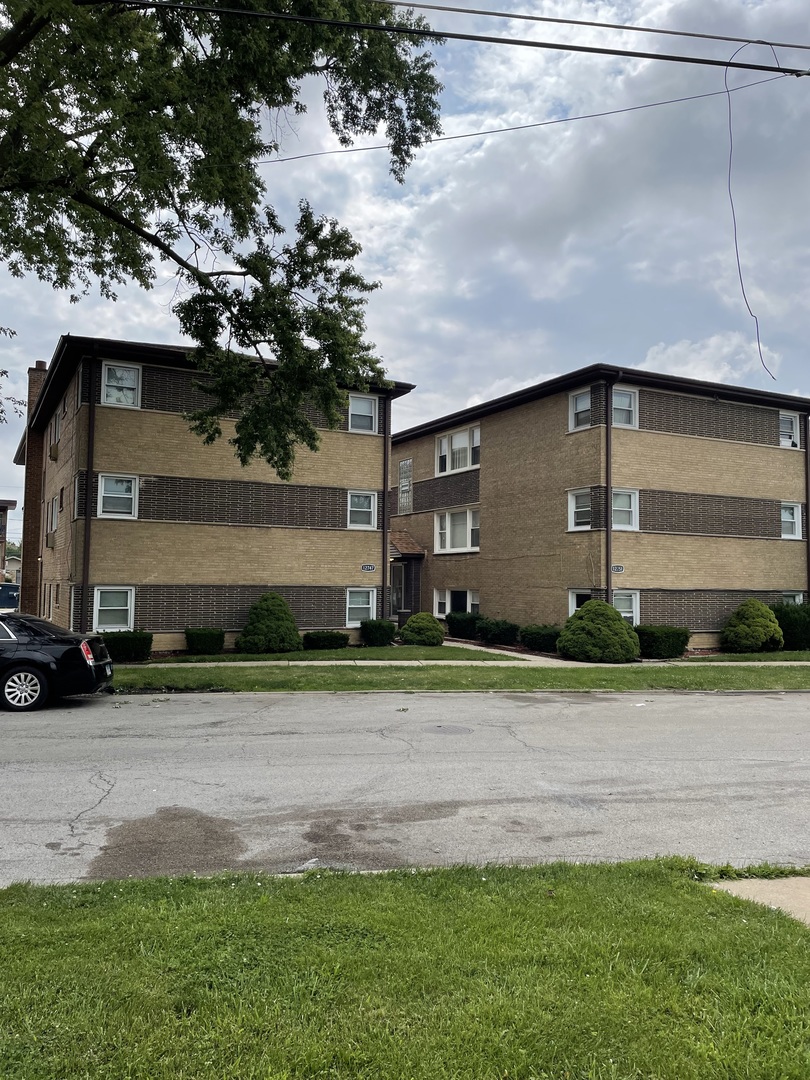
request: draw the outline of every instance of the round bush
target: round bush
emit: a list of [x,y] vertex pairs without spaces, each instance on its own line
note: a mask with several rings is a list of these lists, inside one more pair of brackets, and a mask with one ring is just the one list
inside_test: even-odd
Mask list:
[[279,653],[300,651],[303,647],[294,618],[288,604],[279,594],[270,592],[263,595],[250,608],[245,629],[236,642],[236,650],[243,653]]
[[396,624],[390,620],[382,619],[367,619],[360,622],[360,636],[364,645],[371,647],[389,646],[393,641],[397,632]]
[[557,651],[566,658],[580,661],[606,663],[626,663],[638,658],[640,649],[638,636],[630,625],[613,606],[603,601],[595,599],[586,602],[566,622],[557,641]]
[[725,651],[738,653],[780,650],[784,645],[784,636],[773,611],[762,602],[754,598],[749,598],[742,603],[730,617],[721,633],[721,646]]
[[407,645],[440,646],[444,639],[444,632],[442,626],[432,614],[425,612],[413,614],[407,621],[400,632],[401,640]]

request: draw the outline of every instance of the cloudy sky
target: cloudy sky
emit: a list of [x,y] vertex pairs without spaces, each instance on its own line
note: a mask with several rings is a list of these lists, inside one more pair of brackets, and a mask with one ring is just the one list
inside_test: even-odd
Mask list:
[[[729,86],[773,80],[733,92],[733,184],[741,262],[749,303],[760,319],[763,353],[775,381],[761,368],[753,323],[740,293],[727,184],[729,131],[723,69],[452,41],[437,52],[443,95],[443,133],[450,136],[563,120],[546,126],[436,143],[420,151],[402,186],[390,179],[384,150],[276,162],[265,169],[269,198],[291,219],[299,197],[348,226],[364,247],[360,269],[384,287],[370,298],[367,328],[392,377],[416,383],[418,390],[396,405],[395,430],[592,363],[604,362],[810,396],[806,356],[810,333],[810,216],[805,212],[810,159],[810,80],[731,70]],[[150,293],[125,288],[115,306],[92,295],[77,305],[33,280],[14,281],[0,271],[1,323],[15,327],[17,338],[0,346],[0,367],[11,370],[6,392],[25,397],[25,369],[37,359],[49,359],[62,333],[176,343],[182,341],[168,310],[173,288],[169,280]],[[516,12],[810,44],[805,0],[625,0],[530,0],[510,9]],[[428,12],[435,29],[729,59],[737,44]],[[287,131],[282,157],[335,149],[312,88],[310,112]],[[22,498],[22,471],[10,463],[23,428],[13,416],[0,431],[0,498]],[[785,67],[810,68],[810,52],[779,47],[777,57]],[[737,59],[771,65],[771,49],[749,44]],[[699,93],[717,96],[643,109],[637,107]],[[20,509],[11,515],[10,538],[20,537]],[[634,110],[597,118],[569,119],[624,108]],[[489,0],[477,0],[477,7],[503,10]]]

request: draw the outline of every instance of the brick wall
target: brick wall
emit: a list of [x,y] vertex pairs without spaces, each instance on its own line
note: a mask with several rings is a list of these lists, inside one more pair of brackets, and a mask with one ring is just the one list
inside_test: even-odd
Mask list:
[[[645,590],[640,592],[640,619],[642,624],[651,624],[683,626],[693,630],[717,631],[721,629],[729,617],[744,600],[753,597],[768,605],[782,602],[783,590],[756,591],[749,590]],[[783,591],[802,591],[801,583],[796,590],[787,589]]]
[[479,469],[473,469],[440,476],[415,483],[413,489],[413,512],[417,513],[477,503],[479,499]]

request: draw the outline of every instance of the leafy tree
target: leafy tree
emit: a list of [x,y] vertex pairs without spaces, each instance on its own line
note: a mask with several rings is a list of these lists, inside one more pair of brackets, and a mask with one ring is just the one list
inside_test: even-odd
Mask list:
[[148,289],[155,283],[159,260],[172,265],[178,281],[172,308],[183,330],[196,343],[195,358],[212,396],[211,406],[193,415],[193,428],[209,442],[221,436],[220,416],[240,414],[233,446],[243,464],[258,453],[288,478],[298,443],[317,449],[317,434],[301,408],[309,400],[334,424],[343,400],[339,386],[362,386],[382,376],[381,365],[363,336],[366,296],[374,287],[352,268],[359,246],[335,220],[321,218],[302,200],[294,235],[285,240],[282,223],[266,197],[258,166],[281,148],[275,134],[285,114],[302,114],[301,85],[312,76],[323,80],[327,120],[344,146],[356,135],[387,131],[392,175],[400,181],[414,151],[440,129],[434,63],[424,46],[441,38],[254,17],[260,11],[404,28],[427,28],[421,17],[363,0],[207,0],[205,11],[140,8],[104,0],[0,0],[0,257],[15,276],[31,273],[78,298],[97,280],[103,296],[115,299],[117,287],[131,280]]
[[[22,410],[25,402],[8,395],[4,395],[0,393],[0,424],[7,422],[6,413],[6,402],[10,405],[14,411],[19,416],[23,416]],[[12,337],[16,334],[12,329],[0,326],[0,336]],[[0,381],[8,376],[8,371],[4,369],[0,369]]]

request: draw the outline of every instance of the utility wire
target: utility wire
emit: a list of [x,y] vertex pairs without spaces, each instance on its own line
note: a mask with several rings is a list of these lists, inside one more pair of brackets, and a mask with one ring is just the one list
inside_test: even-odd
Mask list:
[[[776,377],[765,362],[761,340],[759,319],[752,309],[747,296],[742,268],[738,237],[738,227],[732,187],[732,176],[734,145],[733,137],[732,106],[731,93],[728,84],[728,72],[726,71],[724,78],[725,92],[727,96],[728,110],[729,153],[728,158],[727,181],[727,188],[732,218],[733,230],[733,238],[738,275],[742,296],[748,312],[755,324],[757,348],[762,367],[774,381]],[[747,45],[743,44],[732,55],[732,59]],[[774,51],[774,57],[778,64],[778,59]]]
[[[764,40],[651,27],[533,15],[423,3],[414,3],[407,0],[407,7],[419,10],[429,10],[470,15],[491,17],[535,23],[557,24],[672,36],[736,43],[768,45],[784,48],[810,50],[810,44],[772,42]],[[403,6],[403,0],[372,0],[372,2],[392,7]]]
[[424,28],[335,20],[318,17],[180,3],[175,0],[115,0],[118,7],[153,10],[173,10],[198,14],[225,15],[330,27],[341,29],[388,33],[413,38],[448,39],[556,51],[664,61],[718,67],[786,74],[800,77],[810,75],[810,70],[770,66],[709,58],[606,48],[453,32]]
[[[777,75],[770,78],[715,91],[652,102],[593,113],[472,132],[468,132],[433,138],[423,145],[424,149],[436,143],[481,137],[488,135],[533,129],[590,119],[600,118],[719,96],[725,96],[743,89],[762,85],[783,79],[786,75]],[[389,143],[366,146],[332,149],[274,158],[257,160],[256,164],[274,164],[319,157],[389,149]]]

